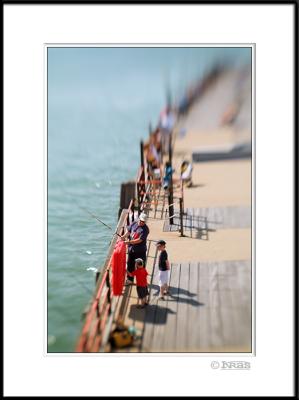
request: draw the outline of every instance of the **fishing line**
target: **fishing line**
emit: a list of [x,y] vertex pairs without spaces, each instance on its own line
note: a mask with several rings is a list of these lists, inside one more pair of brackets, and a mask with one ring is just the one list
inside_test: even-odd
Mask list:
[[[109,229],[113,231],[113,229],[108,225],[104,222],[98,217],[87,209],[81,206],[78,207],[85,211],[89,214],[99,222],[101,223]],[[115,231],[113,235],[116,235],[120,237],[122,236],[116,232]]]

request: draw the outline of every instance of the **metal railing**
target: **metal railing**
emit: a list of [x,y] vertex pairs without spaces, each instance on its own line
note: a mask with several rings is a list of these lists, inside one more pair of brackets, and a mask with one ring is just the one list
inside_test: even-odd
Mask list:
[[[113,251],[118,237],[115,234],[114,236],[108,250],[108,255],[103,268],[97,277],[97,281],[95,294],[90,307],[86,313],[84,325],[76,347],[76,352],[98,352],[100,347],[102,344],[108,317],[111,313],[111,307],[113,294],[112,289],[112,282],[111,263]],[[126,225],[130,219],[130,215],[134,217],[134,209],[133,207],[134,201],[132,200],[128,209],[122,211],[116,230],[116,233],[122,234]]]
[[[108,255],[105,263],[101,271],[96,274],[96,289],[90,306],[85,314],[85,321],[76,348],[75,352],[99,352],[101,347],[105,346],[104,338],[107,330],[108,319],[112,312],[112,299],[113,299],[111,266],[112,257],[115,245],[117,241],[117,235],[115,234],[113,237],[108,250]],[[155,216],[163,179],[154,179],[148,173],[147,155],[142,141],[140,144],[141,158],[141,164],[138,170],[136,178],[136,198],[131,200],[128,208],[122,210],[115,233],[123,235],[125,228],[138,218],[141,212],[147,212],[151,205],[155,204]],[[174,199],[179,199],[181,219],[182,222],[183,204],[183,186],[181,181],[179,187],[179,196],[173,196],[173,185],[171,185],[172,194],[171,198],[173,204],[170,204],[168,198],[168,210],[173,211]],[[183,236],[183,227],[181,221],[181,236]],[[174,216],[174,212],[173,215],[169,215],[170,221]],[[159,189],[159,195],[156,194]]]

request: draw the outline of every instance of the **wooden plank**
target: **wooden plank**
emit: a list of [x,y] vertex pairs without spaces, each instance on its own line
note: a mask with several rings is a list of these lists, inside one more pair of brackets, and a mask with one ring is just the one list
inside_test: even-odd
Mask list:
[[250,276],[250,268],[247,261],[229,261],[221,263],[219,269],[220,273],[218,278],[220,282],[221,311],[223,327],[223,347],[228,351],[235,351],[235,349],[244,348],[249,349],[251,338],[251,300],[248,296],[250,289],[250,279],[246,281],[246,277]]
[[210,312],[210,320],[211,330],[210,334],[211,346],[213,352],[213,348],[217,348],[223,345],[223,327],[220,309],[221,306],[219,290],[218,273],[218,263],[213,263],[210,267],[210,274],[209,278],[210,284],[210,298],[209,296],[210,304],[209,310]]
[[176,332],[176,340],[175,345],[176,351],[182,352],[186,351],[187,345],[187,327],[189,304],[189,295],[188,297],[189,289],[189,281],[190,263],[182,263],[181,267],[178,298],[177,321]]
[[210,344],[210,334],[211,330],[210,323],[210,312],[209,314],[210,299],[209,271],[211,263],[207,262],[200,262],[198,271],[199,275],[199,287],[198,285],[199,301],[204,305],[199,310],[198,320],[199,332],[199,336],[197,340],[197,345],[201,351],[205,351],[209,350]]
[[236,333],[236,345],[239,346],[243,346],[247,347],[249,352],[251,349],[251,311],[249,307],[248,308],[243,306],[239,307],[234,310],[235,312],[236,318],[238,322]]
[[[167,319],[169,311],[167,307],[167,301],[158,300],[159,293],[160,291],[158,274],[159,274],[158,264],[157,266],[154,278],[154,283],[152,288],[154,292],[151,298],[151,303],[155,303],[155,310],[153,326],[151,342],[150,349],[151,352],[160,352],[164,350],[164,345],[165,327],[167,323]],[[170,270],[170,281],[171,279],[172,270]]]
[[252,261],[249,260],[245,261],[235,261],[237,274],[237,278],[238,286],[239,290],[243,293],[244,301],[247,302],[251,302],[251,262]]
[[154,325],[156,310],[157,305],[156,304],[157,295],[158,287],[158,280],[157,269],[158,271],[157,263],[157,259],[153,266],[151,273],[151,278],[149,286],[149,295],[150,305],[146,306],[144,319],[144,325],[142,334],[142,338],[140,350],[144,352],[150,352],[151,348]]
[[[188,352],[239,351],[250,351],[251,335],[251,261],[225,261],[223,262],[210,262],[183,264],[175,264],[171,265],[170,283],[172,295],[157,303],[157,296],[159,291],[158,280],[158,269],[153,273],[150,286],[151,304],[145,311],[140,311],[144,316],[144,326],[142,342],[140,348],[134,347],[126,351],[161,352],[175,352],[184,351]],[[151,272],[150,266],[150,262],[147,269]]]
[[164,343],[165,329],[167,322],[168,311],[167,307],[167,303],[164,301],[158,301],[156,304],[156,308],[154,324],[153,325],[154,327],[152,336],[151,351],[154,352],[160,352],[164,350]]
[[170,273],[170,295],[166,297],[166,301],[160,301],[162,306],[167,308],[167,323],[164,330],[164,335],[163,340],[161,345],[161,349],[166,352],[170,352],[175,351],[176,329],[177,318],[178,294],[179,290],[180,270],[180,264],[176,263],[172,263]]
[[236,329],[237,323],[235,309],[233,308],[233,304],[231,284],[231,278],[234,272],[231,266],[233,262],[220,262],[218,270],[218,276],[220,297],[221,305],[221,312],[223,331],[223,343],[224,349],[227,349],[227,351],[231,351],[235,347],[237,342],[236,333]]
[[187,350],[191,352],[196,352],[200,350],[199,343],[200,333],[201,327],[199,324],[199,313],[201,312],[200,308],[204,305],[199,302],[199,263],[190,263],[189,278],[189,304],[187,326]]
[[252,350],[251,349],[251,262],[237,261],[235,262],[236,274],[236,279],[238,288],[234,292],[235,299],[234,300],[236,304],[236,297],[239,297],[238,305],[235,309],[235,313],[237,322],[236,334],[237,336],[236,341],[240,346],[244,346],[248,347],[248,351]]

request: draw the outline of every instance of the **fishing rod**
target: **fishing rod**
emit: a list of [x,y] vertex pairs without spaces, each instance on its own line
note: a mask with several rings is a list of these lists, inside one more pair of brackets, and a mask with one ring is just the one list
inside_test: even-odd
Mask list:
[[[87,209],[83,207],[79,206],[80,208],[88,213],[99,222],[101,223],[108,228],[113,231],[113,230],[110,226],[105,223],[98,217]],[[122,236],[116,232],[113,234],[116,235],[120,237],[121,238]]]

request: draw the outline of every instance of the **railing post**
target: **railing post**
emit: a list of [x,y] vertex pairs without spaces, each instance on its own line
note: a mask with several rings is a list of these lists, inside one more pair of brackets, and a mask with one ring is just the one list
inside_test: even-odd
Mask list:
[[168,204],[169,206],[169,221],[170,225],[173,225],[174,221],[173,220],[174,213],[173,202],[173,188],[172,169],[172,133],[170,133],[169,136],[169,150],[168,148],[169,154],[169,161],[171,170],[169,186]]
[[135,200],[133,197],[132,202],[132,207],[131,205],[132,214],[132,222],[134,222],[134,218],[135,206]]
[[[134,219],[135,203],[135,198],[132,198],[129,204],[129,205],[127,213],[126,222],[127,226],[129,226],[133,221],[134,223]],[[130,212],[132,212],[132,216],[130,220]],[[124,226],[122,229],[124,230]],[[124,233],[123,231],[122,236]]]
[[141,204],[142,200],[141,191],[141,185],[138,181],[137,184],[137,193],[138,209],[138,215],[140,215],[141,211]]
[[157,204],[156,189],[156,182],[154,181],[152,185],[153,189],[153,193],[154,205],[155,213],[156,215]]
[[110,305],[109,308],[109,315],[111,312],[111,288],[110,281],[110,277],[109,270],[110,272],[109,268],[107,271],[106,280],[106,284],[108,288],[108,293],[107,297],[109,305]]
[[183,205],[183,211],[184,209],[184,186],[183,179],[181,182],[182,186],[182,190],[181,190]]
[[141,166],[143,169],[144,171],[144,147],[142,139],[140,142],[140,154]]
[[183,204],[183,199],[181,198],[179,199],[180,205],[180,236],[182,237],[184,236],[183,225],[183,211],[184,213]]
[[137,184],[138,204],[138,214],[142,213],[141,212],[141,204],[145,191],[145,173],[144,154],[144,145],[142,139],[140,142],[140,152],[141,168],[142,170],[140,179],[142,180],[141,184]]
[[[128,208],[128,210],[126,221],[128,227],[130,224],[130,210]],[[122,235],[124,234],[123,232]]]
[[140,210],[140,187],[139,187],[140,185],[137,180],[136,185],[136,190],[137,194],[136,192],[137,198],[137,210],[139,216]]

